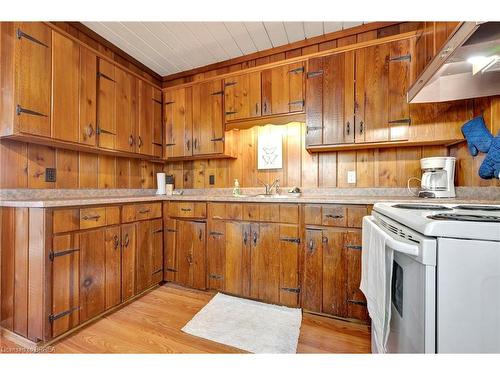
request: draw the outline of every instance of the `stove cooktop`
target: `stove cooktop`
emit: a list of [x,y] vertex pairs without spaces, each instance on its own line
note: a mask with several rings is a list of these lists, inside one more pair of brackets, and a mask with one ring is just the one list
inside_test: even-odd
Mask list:
[[466,214],[454,213],[441,213],[427,216],[427,218],[435,220],[450,220],[457,221],[478,222],[496,222],[500,223],[500,217],[495,216],[483,215]]
[[418,203],[414,204],[408,203],[405,203],[401,204],[396,204],[391,207],[403,209],[422,210],[451,210],[453,209],[442,205],[428,204],[420,204]]
[[498,206],[477,205],[458,205],[453,207],[454,209],[471,210],[490,211],[499,211],[500,213],[500,207]]

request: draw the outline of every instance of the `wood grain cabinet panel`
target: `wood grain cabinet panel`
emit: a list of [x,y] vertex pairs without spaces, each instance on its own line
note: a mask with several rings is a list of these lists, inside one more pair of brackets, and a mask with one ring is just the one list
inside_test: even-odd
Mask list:
[[207,204],[204,202],[172,202],[172,201],[168,203],[168,217],[191,218],[206,218],[207,214]]
[[224,149],[224,132],[223,109],[223,103],[224,93],[221,79],[207,82],[194,85],[192,89],[193,117],[193,155],[223,154]]
[[96,132],[97,110],[97,82],[96,78],[97,72],[97,57],[95,53],[83,47],[80,47],[80,64],[79,109],[79,142],[86,145],[95,146],[96,144]]
[[279,265],[280,269],[279,292],[279,303],[286,306],[295,307],[299,305],[300,288],[299,269],[299,257],[300,241],[299,228],[297,225],[279,224]]
[[80,61],[80,48],[77,43],[59,33],[52,31],[52,114],[51,118],[52,122],[52,137],[61,140],[72,142],[79,142],[79,105]]
[[225,245],[224,284],[224,289],[226,293],[243,296],[244,297],[250,297],[251,263],[251,224],[242,222],[225,222]]
[[121,69],[115,67],[115,86],[116,90],[115,94],[116,118],[116,149],[127,152],[137,152],[138,105],[138,84],[139,80],[135,77]]
[[332,228],[322,230],[323,267],[322,272],[323,277],[322,312],[341,317],[346,316],[346,279],[344,251],[345,230]]
[[105,282],[106,310],[117,305],[121,302],[121,285],[122,279],[121,256],[120,226],[115,226],[106,228],[105,233]]
[[347,209],[345,206],[333,205],[326,205],[322,207],[322,225],[331,226],[347,227]]
[[151,221],[144,221],[136,223],[136,277],[135,294],[138,294],[142,292],[152,285],[153,251],[151,240],[152,230]]
[[322,242],[322,233],[321,229],[306,229],[306,234],[304,247],[302,285],[301,295],[302,301],[302,308],[306,310],[320,312],[322,307],[322,279],[323,265]]
[[50,116],[51,108],[51,52],[52,48],[51,29],[46,25],[40,22],[22,22],[14,24],[15,42],[15,107],[17,128],[20,132],[49,137],[51,136]]
[[176,281],[182,285],[199,289],[206,289],[206,224],[202,222],[197,222],[178,220],[177,223],[176,243],[177,261],[177,268]]
[[163,260],[164,258],[164,281],[176,282],[177,266],[176,237],[177,231],[177,221],[174,219],[165,218],[164,223],[164,245],[163,249],[164,255]]
[[164,105],[165,127],[165,158],[176,157],[192,156],[192,90],[191,86],[186,88],[170,89],[165,91]]
[[260,117],[262,113],[261,108],[261,72],[252,72],[228,78],[224,80],[224,86],[225,100],[224,104],[225,112],[225,122]]
[[74,231],[78,230],[80,225],[80,214],[78,209],[60,209],[58,210],[54,210],[53,214],[52,223],[53,233],[58,233]]
[[117,129],[116,122],[117,118],[116,113],[116,89],[115,66],[103,59],[98,59],[98,93],[97,116],[97,125],[98,143],[99,147],[110,149],[116,149],[116,135]]
[[221,291],[224,290],[224,282],[225,248],[226,239],[225,232],[225,222],[223,221],[218,220],[210,222],[207,237],[207,266],[208,288],[212,290],[217,290]]
[[80,310],[80,322],[82,323],[98,315],[104,311],[106,306],[105,267],[105,228],[101,229],[84,232],[78,234],[80,247],[80,284],[79,288]]
[[152,284],[157,284],[163,280],[163,223],[162,219],[157,219],[151,221],[152,251]]
[[137,150],[140,154],[149,155],[153,155],[153,129],[154,115],[153,86],[144,81],[139,80],[139,118],[138,127],[137,146]]
[[162,94],[159,89],[153,88],[153,138],[152,142],[153,146],[153,156],[159,158],[163,158],[163,143],[164,139],[163,132],[162,102]]
[[131,298],[135,295],[135,286],[136,264],[136,226],[135,222],[130,224],[125,224],[121,226],[121,245],[122,251],[121,266],[122,274],[121,291],[122,301],[125,301]]
[[357,230],[349,230],[346,235],[345,247],[346,267],[347,278],[346,283],[346,293],[347,317],[367,321],[369,320],[368,312],[366,306],[366,298],[359,288],[361,277],[361,256],[362,252],[361,241],[361,231]]
[[96,208],[86,208],[80,209],[80,229],[86,229],[104,226],[106,225],[106,207],[98,207]]
[[51,330],[52,328],[51,337],[56,337],[65,332],[75,327],[79,324],[79,285],[80,279],[79,275],[80,247],[78,241],[78,236],[74,234],[66,234],[64,235],[54,236],[52,246],[53,255],[52,268],[52,280],[51,284],[52,290],[51,321],[52,319]]

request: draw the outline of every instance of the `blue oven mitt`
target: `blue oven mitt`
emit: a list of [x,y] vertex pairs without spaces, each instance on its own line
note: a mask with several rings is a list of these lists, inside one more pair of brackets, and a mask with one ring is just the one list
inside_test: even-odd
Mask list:
[[464,124],[461,129],[464,136],[467,141],[468,147],[470,152],[472,156],[476,156],[478,154],[478,150],[484,153],[488,152],[493,139],[493,137],[489,130],[486,127],[482,116],[478,116]]
[[493,138],[490,148],[486,157],[483,161],[479,169],[479,176],[484,179],[500,178],[500,131],[497,136]]

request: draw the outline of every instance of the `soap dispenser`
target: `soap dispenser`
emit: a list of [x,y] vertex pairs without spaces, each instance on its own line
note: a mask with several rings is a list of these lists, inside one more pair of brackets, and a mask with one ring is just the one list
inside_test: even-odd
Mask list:
[[233,190],[232,192],[233,196],[237,196],[241,195],[241,191],[238,179],[236,179],[234,181],[234,185]]

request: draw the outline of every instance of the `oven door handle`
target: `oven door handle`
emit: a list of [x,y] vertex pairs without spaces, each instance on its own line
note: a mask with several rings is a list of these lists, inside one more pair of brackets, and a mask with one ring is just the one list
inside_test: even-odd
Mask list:
[[369,225],[381,235],[383,236],[385,240],[387,245],[388,245],[395,251],[406,254],[414,256],[418,256],[419,252],[419,246],[406,243],[406,242],[396,240],[390,235],[386,232],[374,221],[372,216],[364,218]]

